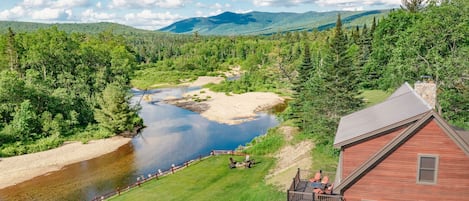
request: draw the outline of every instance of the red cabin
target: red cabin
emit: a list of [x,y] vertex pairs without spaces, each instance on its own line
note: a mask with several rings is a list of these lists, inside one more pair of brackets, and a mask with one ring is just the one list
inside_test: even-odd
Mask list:
[[452,127],[433,110],[432,101],[427,101],[423,98],[435,98],[436,86],[425,87],[434,93],[430,95],[413,90],[406,82],[386,100],[381,103],[341,118],[335,140],[334,145],[341,150],[336,176],[334,193],[341,194],[348,201],[416,200],[438,200],[453,201],[469,200],[469,132]]

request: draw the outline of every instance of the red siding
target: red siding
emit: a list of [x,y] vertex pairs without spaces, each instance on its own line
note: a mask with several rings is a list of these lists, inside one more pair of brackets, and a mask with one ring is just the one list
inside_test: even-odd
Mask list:
[[[344,192],[347,201],[360,201],[363,199],[380,201],[387,200],[437,200],[454,201],[469,200],[469,158],[439,126],[434,119],[423,128],[382,162]],[[418,154],[434,154],[439,156],[439,162],[437,180],[437,184],[433,185],[416,184],[416,179],[418,164]]]
[[345,149],[343,153],[343,161],[342,178],[346,178],[350,173],[358,167],[365,161],[379,150],[386,144],[404,130],[404,128],[401,128],[389,133],[383,135],[379,137],[368,140],[359,144],[354,145]]

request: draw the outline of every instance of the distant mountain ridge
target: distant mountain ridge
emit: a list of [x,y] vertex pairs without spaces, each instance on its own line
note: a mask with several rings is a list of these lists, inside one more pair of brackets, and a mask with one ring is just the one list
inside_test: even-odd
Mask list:
[[370,23],[373,17],[379,18],[388,14],[389,10],[374,10],[372,11],[342,11],[320,12],[293,13],[283,12],[279,13],[261,12],[252,12],[241,14],[240,13],[226,12],[215,16],[190,18],[176,22],[166,27],[159,29],[161,31],[176,33],[192,33],[197,32],[203,35],[257,35],[261,34],[266,35],[272,34],[278,32],[282,32],[308,30],[309,31],[314,29],[323,30],[334,26],[339,13],[345,26],[363,25],[365,23]]
[[74,32],[83,33],[89,33],[91,34],[100,33],[104,31],[110,31],[116,34],[148,33],[149,32],[154,33],[154,31],[144,30],[135,28],[128,26],[115,23],[106,22],[90,23],[50,23],[52,24],[44,23],[29,22],[7,21],[0,21],[0,33],[6,33],[9,27],[15,32],[30,32],[35,31],[39,29],[46,29],[55,26],[60,30],[70,33]]

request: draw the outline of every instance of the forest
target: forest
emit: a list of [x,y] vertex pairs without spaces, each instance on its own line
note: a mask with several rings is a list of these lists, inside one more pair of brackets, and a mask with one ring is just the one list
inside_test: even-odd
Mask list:
[[173,85],[205,75],[219,75],[234,67],[240,67],[243,73],[239,79],[230,79],[219,84],[206,86],[213,90],[236,93],[255,91],[271,91],[291,98],[288,108],[279,116],[285,121],[289,121],[300,128],[304,136],[315,139],[317,149],[333,156],[338,153],[331,146],[339,118],[366,106],[361,94],[366,90],[392,91],[405,82],[413,83],[423,79],[432,79],[438,86],[438,112],[454,126],[469,129],[469,29],[469,2],[462,0],[432,1],[424,5],[406,5],[390,12],[388,16],[351,28],[343,28],[339,14],[335,29],[279,33],[268,36],[202,36],[197,33],[190,35],[173,35],[147,32],[115,35],[110,30],[98,34],[88,33],[67,33],[56,28],[40,29],[33,32],[17,33],[13,27],[0,37],[0,156],[18,155],[53,148],[68,140],[86,140],[106,137],[132,131],[144,124],[137,114],[138,106],[130,105],[130,88],[149,89],[163,84]]

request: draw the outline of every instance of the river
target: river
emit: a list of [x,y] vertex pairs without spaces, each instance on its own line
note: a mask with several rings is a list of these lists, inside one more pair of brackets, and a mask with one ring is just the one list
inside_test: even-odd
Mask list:
[[[153,102],[140,101],[142,108],[139,113],[147,127],[129,143],[113,152],[91,160],[81,162],[67,166],[60,170],[43,175],[8,188],[0,189],[0,201],[18,200],[88,200],[117,188],[126,186],[131,183],[135,182],[137,177],[155,172],[159,169],[165,170],[170,168],[171,164],[180,164],[188,160],[196,158],[200,155],[207,155],[212,149],[234,149],[251,141],[254,137],[264,134],[268,129],[277,125],[278,121],[274,115],[261,113],[256,120],[250,121],[237,125],[228,125],[210,121],[201,116],[197,113],[174,106],[166,104],[161,101],[164,97],[170,96],[179,97],[184,93],[194,89],[188,88],[170,88],[148,91],[152,96]],[[133,102],[138,102],[141,98],[143,92],[134,90]]]

